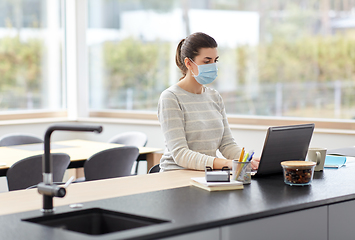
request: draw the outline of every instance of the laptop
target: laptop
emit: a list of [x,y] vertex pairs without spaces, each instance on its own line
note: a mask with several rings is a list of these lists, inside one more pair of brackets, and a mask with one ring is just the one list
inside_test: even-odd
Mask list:
[[260,159],[260,163],[257,171],[251,173],[253,177],[257,177],[264,176],[272,174],[282,173],[281,161],[290,160],[305,160],[313,133],[314,129],[314,124],[304,124],[300,125],[294,125],[273,127],[269,127],[267,133],[264,144],[262,153]]

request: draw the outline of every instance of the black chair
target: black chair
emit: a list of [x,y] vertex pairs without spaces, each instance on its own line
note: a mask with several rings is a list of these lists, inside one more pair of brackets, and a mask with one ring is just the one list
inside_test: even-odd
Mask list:
[[156,173],[160,172],[160,166],[161,165],[157,164],[152,167],[151,168],[148,173],[150,174],[151,173]]
[[[148,139],[147,135],[145,133],[136,131],[132,131],[130,132],[126,132],[116,135],[107,142],[111,143],[122,144],[126,146],[144,147],[146,146]],[[139,162],[141,161],[145,161],[147,159],[139,159],[137,158],[136,160],[135,175],[137,175],[138,171]]]
[[139,148],[132,146],[125,146],[104,150],[99,152],[88,158],[84,164],[84,168],[85,180],[87,181],[103,179],[119,177],[127,176],[131,175],[131,171],[133,164],[136,160],[139,155]]
[[45,142],[42,139],[36,136],[30,134],[26,134],[17,133],[13,134],[9,134],[5,135],[0,138],[0,147],[5,146],[9,146],[25,144],[41,143]]
[[[43,154],[25,158],[15,163],[8,169],[7,174],[7,179],[9,191],[25,189],[29,187],[37,184],[43,181],[42,160]],[[62,182],[64,174],[70,163],[70,155],[63,153],[52,153],[53,167],[53,182]]]

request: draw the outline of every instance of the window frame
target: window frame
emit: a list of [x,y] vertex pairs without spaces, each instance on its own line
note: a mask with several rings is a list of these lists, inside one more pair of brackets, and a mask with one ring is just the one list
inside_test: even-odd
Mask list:
[[[22,121],[30,118],[32,123],[33,119],[54,119],[61,118],[59,119],[68,118],[68,111],[65,107],[68,99],[67,100],[68,96],[64,90],[62,104],[62,108],[57,110],[49,109],[33,109],[29,110],[25,109],[21,110],[5,111],[0,111],[0,124],[5,124],[9,121],[14,121],[18,120]],[[64,87],[62,88],[67,90],[68,87],[66,83],[67,66],[68,64],[66,60],[67,58],[67,53],[66,32],[67,22],[66,8],[65,10],[67,0],[61,0],[59,4],[61,5],[62,11],[61,17],[62,21],[61,22],[63,30],[63,51],[62,49],[63,58],[65,62],[62,66],[62,76],[61,83]]]
[[[286,118],[275,117],[253,116],[247,116],[229,115],[227,114],[229,124],[232,129],[265,129],[269,126],[295,125],[300,124],[311,123],[315,123],[315,128],[320,130],[321,132],[336,133],[348,134],[355,135],[355,120],[336,120],[326,119],[304,118]],[[154,121],[158,124],[157,114],[153,112],[131,111],[118,110],[114,111],[114,110],[99,111],[90,111],[89,118],[117,119],[128,123],[132,120],[138,120],[145,121],[149,122]]]
[[[65,118],[68,120],[76,120],[100,118],[107,121],[131,123],[150,124],[159,125],[156,113],[149,111],[102,110],[97,110],[89,109],[88,67],[87,58],[86,36],[88,0],[79,0],[75,1],[69,0],[62,0],[63,12],[63,26],[65,26],[64,54],[66,61],[63,71],[63,75],[66,80],[66,91],[65,96],[67,104],[67,109],[55,111],[47,110],[32,111],[4,112],[0,112],[0,123],[10,120],[40,119],[47,118]],[[355,135],[355,120],[327,119],[298,118],[280,117],[249,116],[227,115],[229,123],[232,129],[263,129],[269,126],[290,125],[314,122],[317,131]]]
[[52,110],[54,111],[46,110],[37,110],[35,111],[22,111],[0,112],[0,122],[4,121],[15,120],[37,119],[50,118],[65,118],[69,117],[66,110]]

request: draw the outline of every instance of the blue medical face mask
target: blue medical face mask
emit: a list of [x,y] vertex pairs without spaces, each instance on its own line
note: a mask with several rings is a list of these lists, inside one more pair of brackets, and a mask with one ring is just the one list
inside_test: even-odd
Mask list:
[[193,75],[197,82],[203,85],[212,83],[216,78],[218,69],[216,63],[206,64],[201,65],[197,65],[192,59],[190,59],[198,68],[199,73],[200,74],[196,75],[191,71]]

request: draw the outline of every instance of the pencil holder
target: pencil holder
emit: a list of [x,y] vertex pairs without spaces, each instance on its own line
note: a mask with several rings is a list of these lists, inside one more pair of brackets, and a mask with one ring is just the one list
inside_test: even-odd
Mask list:
[[251,162],[240,162],[237,160],[233,160],[232,171],[232,179],[234,180],[243,182],[243,184],[250,184],[251,182]]

